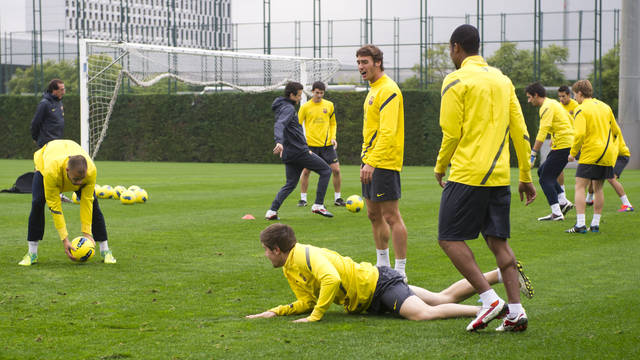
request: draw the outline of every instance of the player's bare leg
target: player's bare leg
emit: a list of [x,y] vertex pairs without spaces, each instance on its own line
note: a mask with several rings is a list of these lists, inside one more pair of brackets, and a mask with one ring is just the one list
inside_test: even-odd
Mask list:
[[300,183],[301,199],[298,203],[298,207],[305,206],[306,206],[307,202],[307,193],[309,182],[310,173],[311,171],[310,170],[306,168],[302,170],[300,178]]
[[411,320],[427,320],[442,319],[460,317],[474,317],[480,308],[479,306],[463,305],[450,303],[431,306],[422,301],[420,298],[414,295],[407,298],[402,305],[399,312],[402,317]]
[[[467,279],[461,279],[440,292],[435,293],[423,288],[417,286],[409,285],[412,291],[422,300],[429,305],[433,306],[441,304],[452,303],[458,303],[476,294],[476,291]],[[491,285],[498,283],[498,270],[494,270],[483,274],[486,279],[489,283]]]
[[332,180],[335,194],[334,199],[334,205],[339,206],[345,206],[344,200],[342,199],[341,192],[341,174],[339,162],[336,162],[329,165],[332,171]]

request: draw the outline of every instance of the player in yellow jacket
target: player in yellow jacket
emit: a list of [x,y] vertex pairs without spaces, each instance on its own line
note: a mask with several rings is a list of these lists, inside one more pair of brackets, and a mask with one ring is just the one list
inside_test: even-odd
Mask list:
[[[389,312],[411,320],[427,320],[466,316],[473,317],[480,307],[455,304],[474,295],[474,290],[466,280],[460,280],[441,292],[435,293],[419,287],[408,285],[403,281],[403,275],[386,266],[376,267],[366,262],[358,263],[331,250],[298,243],[292,228],[284,224],[272,224],[260,233],[260,240],[266,256],[275,268],[281,267],[296,298],[292,303],[274,307],[264,312],[246,316],[248,318],[267,318],[287,315],[310,314],[294,322],[311,322],[320,320],[332,303],[343,305],[347,313],[363,313],[380,314]],[[531,297],[534,292],[527,277],[521,272],[519,277],[523,285],[521,290]],[[495,270],[483,274],[491,284],[501,281],[499,271]]]
[[[629,212],[634,211],[634,209],[628,198],[622,185],[618,180],[629,161],[630,155],[631,157],[630,151],[621,133],[620,136],[616,137],[615,142],[618,149],[618,154],[614,168],[614,177],[607,179],[616,192],[622,203],[618,212]],[[586,205],[590,206],[593,205],[594,191],[592,182],[590,183],[588,193],[586,199]]]
[[[574,110],[579,105],[575,100],[571,98],[571,91],[569,87],[565,85],[558,87],[558,99],[562,105],[565,110],[569,113],[572,126],[573,127]],[[564,179],[564,172],[561,172],[557,180],[563,192],[565,192]]]
[[[337,126],[334,105],[331,101],[324,99],[326,87],[322,81],[317,81],[312,84],[312,99],[301,106],[298,113],[299,123],[304,126],[306,139],[310,150],[319,156],[330,166],[333,178],[334,194],[334,205],[339,206],[345,206],[346,204],[342,198],[341,193],[341,178],[340,167],[336,150],[338,146],[336,138]],[[307,194],[310,171],[309,169],[304,169],[300,179],[301,199],[298,203],[298,207],[307,206]]]
[[394,269],[404,275],[406,270],[407,242],[407,230],[399,210],[399,200],[401,196],[400,172],[403,164],[404,144],[404,115],[402,94],[396,83],[384,73],[383,54],[379,48],[373,45],[365,45],[356,52],[358,69],[363,80],[369,81],[370,90],[365,99],[363,110],[363,140],[361,158],[360,180],[362,184],[362,194],[367,206],[368,217],[371,223],[376,250],[378,266],[390,266],[388,243],[391,236],[395,253]]
[[613,169],[618,152],[615,142],[615,138],[622,135],[610,107],[602,101],[592,98],[593,89],[591,83],[587,80],[579,80],[572,87],[577,101],[580,105],[576,108],[574,120],[575,129],[574,140],[568,160],[573,162],[579,152],[580,156],[576,172],[575,195],[575,203],[577,215],[576,224],[565,232],[572,233],[587,233],[585,218],[585,201],[584,194],[589,184],[593,182],[594,194],[594,214],[589,230],[593,232],[599,232],[599,227],[604,201],[603,183],[605,179],[610,179],[614,177]]
[[[509,312],[497,331],[522,331],[527,329],[528,319],[520,301],[516,258],[507,241],[510,236],[510,205],[511,201],[510,180],[509,137],[517,154],[520,173],[518,190],[522,199],[525,194],[529,205],[537,195],[530,174],[530,142],[523,115],[511,81],[497,69],[489,66],[478,53],[480,40],[478,31],[474,26],[464,24],[455,29],[450,38],[450,56],[457,70],[449,74],[444,80],[441,93],[440,124],[443,133],[441,146],[434,171],[436,180],[443,188],[439,217],[438,234],[439,244],[459,271],[473,286],[480,295],[483,306],[477,317],[467,326],[467,332],[485,328],[490,321]],[[471,250],[464,241],[477,238],[481,232],[493,254],[502,273],[509,303],[501,299],[482,275]],[[449,163],[451,167],[446,185],[443,179]]]
[[37,252],[39,242],[43,239],[45,222],[44,217],[45,203],[51,212],[55,227],[62,242],[65,253],[70,259],[75,260],[70,252],[71,245],[61,205],[60,193],[67,191],[75,191],[80,201],[80,209],[81,231],[83,236],[99,242],[101,254],[106,264],[117,263],[108,247],[106,225],[101,211],[94,193],[97,174],[97,170],[89,155],[76,143],[71,140],[51,140],[34,154],[35,171],[32,188],[32,204],[28,227],[28,252],[18,264],[24,266],[29,266],[37,263],[38,259]]
[[551,134],[551,149],[545,161],[541,163],[538,170],[539,180],[541,186],[551,208],[551,214],[538,218],[539,221],[553,221],[564,220],[564,216],[574,205],[566,198],[564,190],[558,182],[558,178],[568,161],[568,156],[573,140],[573,127],[570,115],[566,112],[558,101],[546,97],[546,90],[538,81],[527,86],[525,90],[528,102],[539,109],[540,120],[538,133],[531,154],[531,166],[533,166],[536,157],[547,135]]

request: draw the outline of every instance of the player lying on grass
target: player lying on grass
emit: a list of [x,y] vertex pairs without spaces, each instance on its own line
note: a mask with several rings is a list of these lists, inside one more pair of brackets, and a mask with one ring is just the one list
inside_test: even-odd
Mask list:
[[[381,314],[390,312],[410,320],[428,320],[461,317],[474,317],[480,308],[476,306],[456,304],[476,294],[474,289],[467,280],[460,280],[441,292],[435,293],[419,287],[405,284],[402,274],[386,266],[376,267],[366,262],[358,263],[331,250],[298,243],[292,228],[284,224],[272,224],[260,233],[260,240],[265,250],[265,255],[276,268],[281,267],[297,300],[291,304],[278,306],[261,313],[247,316],[245,318],[269,318],[277,316],[302,314],[311,312],[309,316],[295,320],[294,322],[308,322],[320,320],[332,302],[343,305],[348,313],[360,313],[365,311],[374,314]],[[529,298],[533,295],[533,290],[529,281],[522,271],[519,265],[521,289]],[[499,282],[499,272],[495,270],[484,274],[490,284]]]

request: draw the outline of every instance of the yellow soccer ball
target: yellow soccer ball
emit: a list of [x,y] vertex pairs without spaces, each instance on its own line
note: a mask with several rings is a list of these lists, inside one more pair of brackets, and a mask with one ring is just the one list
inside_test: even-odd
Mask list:
[[129,186],[128,190],[134,191],[134,192],[139,189],[140,189],[140,187],[136,185],[132,185],[130,186]]
[[120,199],[121,194],[128,189],[121,185],[118,185],[113,188],[113,198],[117,200]]
[[113,197],[113,188],[109,185],[102,185],[99,190],[96,190],[96,193],[99,198],[104,199],[109,199]]
[[134,191],[134,192],[136,196],[136,202],[141,203],[145,203],[148,199],[148,193],[143,189],[138,189]]
[[120,196],[120,200],[122,204],[128,204],[126,205],[133,204],[136,202],[136,195],[133,191],[129,190],[125,190]]
[[79,200],[77,195],[74,191],[72,194],[72,200],[74,204],[79,204],[80,202],[80,200]]
[[71,242],[71,247],[70,251],[75,260],[79,262],[86,262],[94,256],[95,252],[95,245],[94,241],[88,238],[81,236],[74,238]]
[[352,195],[347,198],[346,203],[346,208],[351,212],[356,213],[360,211],[364,208],[364,202],[362,198],[358,195]]

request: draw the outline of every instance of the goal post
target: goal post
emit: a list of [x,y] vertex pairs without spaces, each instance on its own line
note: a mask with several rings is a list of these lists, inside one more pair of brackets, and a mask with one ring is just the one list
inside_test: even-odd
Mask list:
[[163,85],[167,89],[167,79],[173,79],[179,84],[181,90],[202,93],[211,87],[247,92],[261,92],[275,90],[291,81],[301,82],[308,90],[315,81],[328,82],[339,69],[340,65],[337,59],[269,55],[151,45],[99,40],[82,39],[79,44],[81,145],[94,159],[97,154],[101,144],[107,133],[110,119],[118,96],[124,83],[143,88]]

